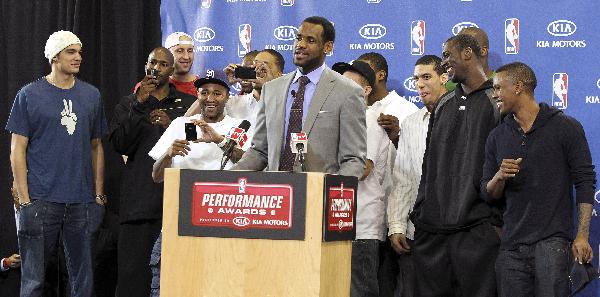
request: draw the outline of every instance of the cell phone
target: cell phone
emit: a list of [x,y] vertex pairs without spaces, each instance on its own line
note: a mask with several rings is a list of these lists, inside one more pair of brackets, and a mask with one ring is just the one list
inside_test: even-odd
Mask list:
[[234,76],[237,78],[244,79],[256,79],[256,72],[254,68],[250,67],[247,67],[239,66],[235,68]]
[[190,141],[194,141],[197,140],[197,136],[196,125],[192,123],[185,123],[185,130],[186,140]]
[[158,69],[153,68],[150,68],[146,69],[146,75],[152,76],[152,77],[156,78],[159,74],[159,73]]

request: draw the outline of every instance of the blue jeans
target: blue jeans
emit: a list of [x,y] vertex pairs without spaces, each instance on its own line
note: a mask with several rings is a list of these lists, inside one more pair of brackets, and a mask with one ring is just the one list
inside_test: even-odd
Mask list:
[[22,262],[21,273],[21,289],[20,296],[25,297],[42,296],[46,269],[48,260],[56,256],[58,245],[59,235],[62,231],[65,258],[70,284],[71,297],[87,297],[92,296],[93,284],[92,259],[92,240],[95,233],[101,224],[104,212],[104,207],[93,202],[68,204],[35,200],[31,204],[20,209],[18,238]]
[[150,266],[152,274],[152,278],[150,294],[151,297],[160,297],[160,267],[161,257],[162,235],[162,231],[158,237],[156,241],[152,250],[150,262]]
[[525,296],[529,297],[534,296],[567,296],[570,294],[569,281],[569,271],[571,259],[570,243],[567,239],[559,237],[551,237],[530,245],[520,245],[517,249],[511,250],[501,250],[497,259],[496,266],[496,270],[500,296],[514,297]]
[[378,268],[379,270],[379,251],[381,242],[376,239],[364,239],[360,240],[354,240],[352,243],[351,268],[351,283],[350,296],[353,297],[370,297],[368,296],[379,297]]

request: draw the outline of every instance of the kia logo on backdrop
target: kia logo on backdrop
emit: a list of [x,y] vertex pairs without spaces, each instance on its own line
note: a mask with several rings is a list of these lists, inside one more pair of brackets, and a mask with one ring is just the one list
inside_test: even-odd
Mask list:
[[598,79],[597,82],[597,86],[600,90],[600,79]]
[[194,33],[194,39],[199,42],[207,42],[215,38],[215,31],[208,27],[202,27],[197,29]]
[[423,55],[425,51],[425,20],[417,20],[411,22],[411,55]]
[[415,80],[412,76],[405,79],[404,84],[405,89],[406,89],[413,92],[418,92],[416,88],[416,82]]
[[383,0],[367,0],[367,3],[372,4],[376,4],[381,2]]
[[547,28],[547,32],[552,35],[555,36],[569,36],[573,34],[574,34],[577,29],[577,27],[575,23],[571,21],[567,20],[557,20],[548,24]]
[[471,27],[475,27],[478,28],[480,27],[476,24],[472,22],[460,22],[462,23],[458,23],[452,27],[452,32],[455,36],[459,34],[459,32],[465,28]]
[[212,1],[213,0],[201,0],[201,7],[205,9],[206,9],[210,8]]
[[519,19],[515,18],[510,18],[505,20],[505,54],[518,54],[520,45],[519,44],[519,31],[520,27],[519,23]]
[[366,24],[360,28],[359,33],[363,38],[368,39],[379,39],[385,36],[387,32],[386,28],[382,25],[378,24]]
[[295,4],[295,0],[281,0],[281,5],[284,6],[293,6]]
[[568,73],[554,73],[553,78],[552,106],[553,106],[559,109],[566,109],[568,105]]
[[282,41],[288,41],[293,40],[295,39],[298,32],[297,28],[293,26],[280,26],[276,28],[275,28],[273,33],[275,38]]

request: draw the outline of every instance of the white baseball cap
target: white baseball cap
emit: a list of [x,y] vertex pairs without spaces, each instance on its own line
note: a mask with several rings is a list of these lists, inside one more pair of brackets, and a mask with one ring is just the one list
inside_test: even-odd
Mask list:
[[[170,48],[181,44],[194,45],[194,42],[192,37],[188,34],[184,32],[175,32],[168,35],[168,36],[165,41],[164,47],[168,49],[170,49]],[[180,40],[180,36],[181,38],[183,36],[187,37],[192,40]]]

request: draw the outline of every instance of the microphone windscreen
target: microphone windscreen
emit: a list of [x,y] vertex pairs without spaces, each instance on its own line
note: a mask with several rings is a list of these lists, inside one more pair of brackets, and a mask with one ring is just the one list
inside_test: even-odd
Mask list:
[[250,128],[251,124],[248,120],[243,120],[238,127],[244,129],[242,130],[246,131]]

